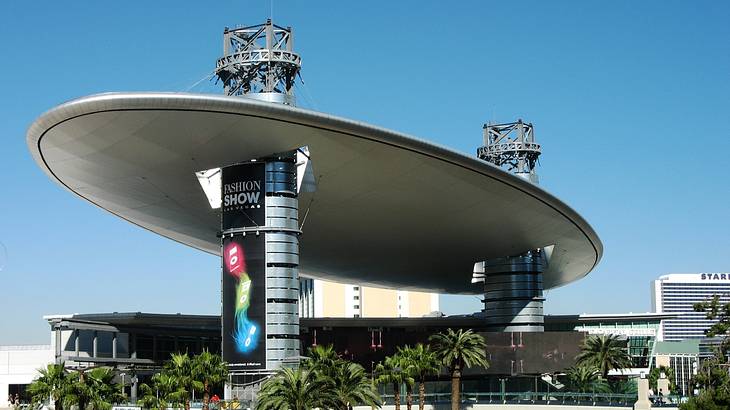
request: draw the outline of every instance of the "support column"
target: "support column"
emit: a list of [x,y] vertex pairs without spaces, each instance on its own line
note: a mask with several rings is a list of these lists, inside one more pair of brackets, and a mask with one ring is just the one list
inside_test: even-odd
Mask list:
[[132,403],[136,403],[138,395],[138,384],[139,382],[138,377],[135,372],[131,380],[132,384],[130,388],[130,399]]
[[75,329],[73,330],[74,336],[74,343],[75,357],[79,357],[80,353],[80,339],[79,341],[80,335],[80,331],[79,329]]
[[129,335],[130,345],[130,358],[133,359],[137,359],[137,340],[136,333],[131,333],[130,331]]
[[63,350],[62,341],[61,328],[60,324],[55,324],[55,352],[55,361],[57,365],[63,362],[63,358],[62,356]]
[[221,168],[221,196],[222,276],[222,349],[224,358],[230,365],[231,375],[262,375],[286,366],[297,365],[299,356],[298,273],[299,256],[298,241],[299,235],[296,156],[293,152]]
[[483,262],[484,284],[484,295],[485,313],[488,331],[501,332],[544,332],[543,295],[543,272],[546,264],[543,250],[538,249],[521,255],[503,258],[496,258]]

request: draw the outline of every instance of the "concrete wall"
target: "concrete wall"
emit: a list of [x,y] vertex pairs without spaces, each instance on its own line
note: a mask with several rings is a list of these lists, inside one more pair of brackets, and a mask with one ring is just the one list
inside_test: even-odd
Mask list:
[[53,349],[51,345],[28,345],[26,346],[0,346],[0,408],[8,407],[8,389],[10,384],[30,384],[38,374],[37,370],[53,362],[55,358]]

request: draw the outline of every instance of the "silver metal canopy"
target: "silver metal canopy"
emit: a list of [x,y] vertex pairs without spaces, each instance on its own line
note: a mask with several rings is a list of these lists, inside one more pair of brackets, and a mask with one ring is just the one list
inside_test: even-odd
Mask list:
[[80,98],[57,107],[41,116],[29,129],[26,140],[34,158],[49,176],[77,195],[122,218],[161,235],[212,254],[219,254],[219,210],[212,210],[194,172],[307,146],[311,155],[318,190],[300,195],[300,218],[306,218],[301,239],[300,272],[309,276],[345,282],[450,293],[483,293],[482,284],[471,284],[473,263],[554,245],[548,269],[544,273],[544,288],[557,287],[578,279],[590,272],[602,257],[602,243],[587,222],[567,205],[535,185],[475,158],[399,133],[374,126],[293,107],[227,96],[172,93],[111,93]]

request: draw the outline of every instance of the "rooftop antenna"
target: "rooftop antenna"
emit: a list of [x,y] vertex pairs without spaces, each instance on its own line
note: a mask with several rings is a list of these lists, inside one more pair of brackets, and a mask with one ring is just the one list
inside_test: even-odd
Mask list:
[[293,33],[291,27],[281,27],[274,24],[268,18],[265,24],[233,29],[224,28],[224,56],[217,60],[215,73],[224,85],[225,95],[244,97],[295,106],[296,102],[293,91],[295,80],[301,68],[301,57],[293,51]]

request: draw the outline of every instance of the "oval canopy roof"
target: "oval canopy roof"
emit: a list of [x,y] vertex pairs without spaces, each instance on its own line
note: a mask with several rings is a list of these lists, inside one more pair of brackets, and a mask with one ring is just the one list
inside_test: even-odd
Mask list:
[[544,279],[545,288],[560,286],[583,277],[594,268],[602,254],[602,243],[587,222],[568,206],[544,190],[484,161],[393,131],[316,112],[243,98],[179,93],[113,93],[87,97],[68,102],[42,115],[29,129],[26,140],[35,160],[53,179],[82,198],[126,220],[161,235],[212,254],[219,254],[219,210],[212,209],[194,173],[308,145],[318,189],[300,196],[300,220],[307,214],[300,245],[300,270],[304,275],[343,282],[452,293],[482,293],[481,285],[470,284],[474,263],[485,259],[513,255],[538,247],[555,246]]

